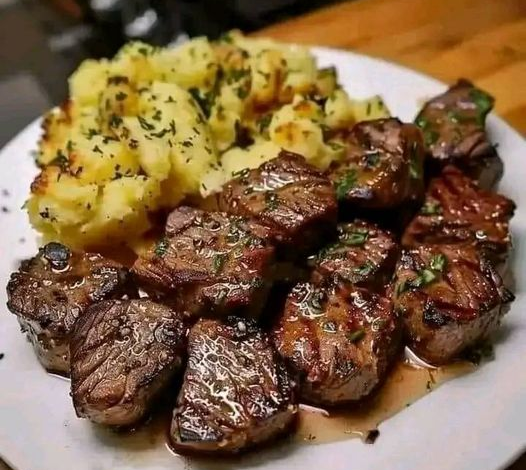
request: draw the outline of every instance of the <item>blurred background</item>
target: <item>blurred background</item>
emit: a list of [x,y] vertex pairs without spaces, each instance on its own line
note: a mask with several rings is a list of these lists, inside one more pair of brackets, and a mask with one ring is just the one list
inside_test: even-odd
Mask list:
[[215,38],[225,30],[236,28],[249,32],[322,6],[337,2],[328,0],[0,0],[0,135],[0,148],[23,127],[49,107],[65,99],[67,91],[67,77],[85,57],[111,57],[127,40],[140,39],[156,45],[165,45],[184,41],[188,36],[205,35]]

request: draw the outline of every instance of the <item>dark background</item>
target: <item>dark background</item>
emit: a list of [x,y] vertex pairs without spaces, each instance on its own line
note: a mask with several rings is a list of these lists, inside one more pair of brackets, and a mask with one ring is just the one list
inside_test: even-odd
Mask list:
[[213,38],[229,29],[238,28],[248,32],[336,1],[328,0],[0,0],[0,111],[0,147],[42,112],[65,99],[67,95],[67,78],[83,59],[89,57],[111,57],[126,40],[138,39],[159,45],[164,45],[184,40],[187,36],[207,35]]

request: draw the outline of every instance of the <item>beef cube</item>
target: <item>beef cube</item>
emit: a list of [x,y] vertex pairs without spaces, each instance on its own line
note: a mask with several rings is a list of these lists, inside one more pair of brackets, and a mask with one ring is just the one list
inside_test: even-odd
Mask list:
[[293,384],[283,363],[274,350],[268,336],[252,321],[230,315],[223,324],[216,320],[199,320],[190,331],[188,353],[189,357],[182,388],[179,394],[171,425],[170,438],[176,450],[183,452],[236,453],[269,440],[285,432],[293,422],[297,411]]
[[462,351],[483,339],[497,326],[505,310],[504,306],[513,300],[513,295],[502,285],[502,281],[491,262],[487,260],[482,253],[470,244],[457,245],[422,245],[410,250],[404,250],[396,269],[396,279],[393,291],[393,301],[396,309],[403,318],[410,348],[421,358],[430,363],[438,365],[446,363],[458,356]]
[[251,170],[247,169],[223,187],[222,192],[215,196],[219,210],[238,215],[253,217],[273,229],[282,257],[299,256],[319,246],[324,236],[333,231],[336,224],[337,212],[337,203],[334,190],[329,180],[314,168],[307,164],[303,157],[283,150],[277,158],[264,163],[258,168]]
[[171,213],[166,224],[165,235],[157,244],[139,257],[131,270],[144,283],[178,300],[178,304],[184,306],[188,315],[193,316],[208,313],[222,315],[235,309],[252,309],[249,314],[256,315],[263,303],[270,284],[274,247],[269,243],[271,230],[254,220],[218,212],[206,212],[201,210],[183,206],[178,208]]
[[511,245],[511,240],[509,230],[509,221],[513,214],[516,205],[504,196],[485,190],[480,189],[473,181],[452,165],[446,167],[438,178],[434,178],[431,182],[426,195],[425,202],[419,213],[407,227],[402,239],[402,244],[407,247],[413,247],[423,244],[458,243],[469,242],[485,250],[498,263],[504,259]]
[[76,413],[80,417],[87,418],[96,423],[114,426],[129,426],[137,424],[144,418],[161,391],[167,386],[181,367],[186,345],[186,328],[180,314],[165,306],[146,299],[129,300],[109,300],[93,305],[77,323],[71,338],[71,393]]
[[396,118],[360,122],[355,125],[345,138],[347,146],[345,157],[331,166],[328,171],[328,175],[335,185],[338,199],[354,209],[389,209],[420,200],[423,193],[423,170],[424,150],[421,131],[413,124],[404,124]]
[[352,223],[338,224],[338,241],[324,248],[310,260],[314,267],[312,278],[313,282],[341,281],[382,293],[391,278],[398,255],[398,247],[390,233],[379,229],[376,225],[361,220],[357,220]]
[[432,171],[451,163],[457,165],[471,177],[476,180],[485,188],[491,188],[501,177],[503,170],[503,165],[487,135],[485,127],[486,116],[492,110],[494,103],[494,98],[465,79],[461,79],[444,93],[435,97],[426,103],[414,121],[424,131],[424,142],[431,158],[431,167]]
[[281,355],[299,374],[301,399],[315,404],[332,405],[359,400],[370,394],[383,379],[400,343],[401,331],[400,324],[393,311],[391,301],[365,289],[353,287],[344,288],[340,286],[324,287],[311,283],[299,283],[290,293],[283,312],[272,333],[276,348]]
[[128,270],[116,263],[94,253],[73,252],[65,246],[54,242],[43,246],[34,258],[22,262],[18,271],[12,274],[7,287],[8,309],[18,317],[18,321],[32,343],[39,360],[48,371],[65,375],[69,375],[69,338],[74,324],[89,306],[104,299],[121,297],[128,294],[136,293],[130,281]]

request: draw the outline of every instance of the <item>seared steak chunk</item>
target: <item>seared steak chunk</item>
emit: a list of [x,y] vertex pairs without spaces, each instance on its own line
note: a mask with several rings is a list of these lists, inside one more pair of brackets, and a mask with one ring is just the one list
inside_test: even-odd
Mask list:
[[218,321],[201,319],[194,326],[189,333],[188,362],[182,387],[173,416],[170,435],[174,447],[181,452],[202,452],[235,453],[273,438],[285,431],[293,421],[297,410],[292,383],[282,361],[275,352],[267,335],[258,328],[254,321],[231,316],[223,323]]
[[328,173],[336,188],[338,200],[348,203],[351,208],[388,209],[409,202],[418,201],[423,193],[423,171],[424,149],[420,130],[412,124],[404,124],[396,118],[360,122],[353,127],[346,138],[347,152],[345,157],[331,166]]
[[92,306],[76,325],[71,340],[71,394],[77,415],[101,424],[117,426],[128,426],[138,423],[146,414],[156,397],[174,376],[181,366],[186,344],[186,329],[181,315],[167,307],[147,299],[130,300],[107,300]]
[[127,269],[97,254],[73,252],[65,246],[58,243],[47,243],[33,259],[22,262],[18,271],[12,274],[7,287],[8,300],[7,305],[10,311],[18,317],[19,322],[31,341],[39,360],[47,370],[65,375],[69,375],[69,351],[68,347],[70,334],[76,321],[90,305],[104,299],[120,297],[134,292]]
[[491,253],[491,257],[504,258],[510,247],[511,241],[509,230],[509,221],[513,214],[516,205],[509,199],[496,193],[480,189],[471,179],[462,174],[460,170],[450,165],[445,168],[440,176],[432,180],[428,189],[424,204],[419,213],[407,227],[402,239],[403,246],[411,247],[423,244],[470,242]]
[[323,288],[311,283],[300,283],[292,291],[287,300],[284,311],[273,332],[274,342],[281,356],[299,372],[301,397],[310,403],[332,405],[361,399],[368,395],[384,378],[389,364],[396,353],[400,338],[400,325],[393,312],[391,301],[365,289],[352,287],[345,289],[340,286]]
[[403,318],[410,348],[421,358],[433,364],[444,364],[456,357],[465,349],[487,336],[498,324],[504,310],[503,306],[513,300],[513,296],[502,284],[502,280],[492,264],[473,245],[423,245],[411,250],[404,251],[397,265],[393,296],[395,308]]
[[502,174],[502,163],[488,137],[486,133],[485,124],[487,114],[492,110],[494,103],[493,97],[476,87],[470,82],[465,79],[461,79],[444,93],[428,101],[415,119],[415,123],[421,128],[424,134],[424,141],[435,167],[439,167],[449,163],[457,165],[473,178],[479,181],[482,187],[489,188],[493,186]]
[[317,255],[311,258],[314,269],[312,278],[316,282],[327,280],[343,281],[354,285],[371,289],[379,292],[383,292],[392,275],[398,253],[398,248],[391,234],[380,229],[375,225],[361,220],[357,220],[352,223],[338,225],[338,240],[319,251]]
[[334,190],[329,180],[314,168],[308,165],[303,157],[283,150],[277,158],[264,163],[258,168],[251,170],[247,169],[223,187],[223,191],[216,196],[219,209],[232,214],[255,217],[262,223],[270,227],[276,234],[276,238],[280,247],[284,247],[283,255],[298,255],[319,246],[324,235],[334,230],[337,214],[337,203]]
[[251,307],[257,308],[262,306],[264,298],[269,286],[269,272],[272,266],[274,249],[269,242],[270,229],[253,220],[218,212],[208,212],[188,207],[179,207],[171,213],[166,224],[165,235],[157,244],[137,259],[132,270],[142,281],[156,289],[179,299],[179,303],[192,315],[205,313],[209,310],[221,314],[236,309]]

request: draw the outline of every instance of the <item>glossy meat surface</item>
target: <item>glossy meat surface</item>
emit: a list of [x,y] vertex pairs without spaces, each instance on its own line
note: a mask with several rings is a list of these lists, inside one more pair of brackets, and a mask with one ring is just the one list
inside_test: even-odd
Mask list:
[[464,350],[487,336],[498,324],[505,310],[505,305],[513,300],[513,296],[502,284],[502,280],[492,264],[473,245],[447,245],[421,246],[411,250],[404,250],[396,270],[396,278],[392,294],[395,308],[403,318],[409,345],[418,356],[433,364],[444,364],[455,358]]
[[165,306],[146,299],[136,299],[123,301],[115,300],[104,301],[92,306],[78,322],[71,338],[71,394],[77,415],[101,424],[116,426],[131,426],[143,419],[159,394],[169,383],[181,366],[185,352],[186,338],[186,327],[180,314]]
[[201,319],[192,328],[189,335],[188,363],[172,422],[170,436],[173,444],[178,451],[184,452],[235,453],[269,440],[284,432],[291,424],[297,412],[293,385],[283,363],[274,350],[268,337],[253,321],[231,316],[224,323],[214,320]]
[[353,223],[337,225],[338,240],[322,249],[310,261],[314,268],[312,279],[316,282],[324,282],[332,280],[345,282],[361,287],[366,287],[375,291],[383,292],[392,275],[398,253],[398,247],[390,233],[380,229],[374,224],[356,219]]
[[423,193],[423,170],[424,150],[421,131],[413,124],[404,124],[396,118],[360,122],[352,128],[346,138],[347,152],[344,158],[331,166],[328,173],[335,186],[338,199],[356,208],[381,209],[388,209],[402,204],[419,200]]
[[367,290],[353,287],[346,289],[339,287],[324,288],[311,283],[299,283],[292,291],[287,300],[284,311],[273,331],[273,339],[279,353],[299,373],[301,398],[311,403],[332,405],[361,399],[368,395],[384,378],[389,364],[396,354],[400,338],[400,324],[393,311],[391,301]]
[[12,274],[7,287],[8,300],[7,305],[10,311],[16,315],[23,329],[27,334],[41,363],[47,370],[65,375],[69,375],[69,354],[68,343],[70,334],[75,323],[89,306],[103,299],[119,297],[136,292],[130,282],[128,270],[116,263],[97,254],[73,252],[63,245],[56,243],[49,243],[40,249],[35,258],[22,262],[18,271]]
[[319,246],[324,235],[334,230],[337,214],[337,203],[335,193],[330,181],[313,167],[307,164],[304,158],[295,154],[282,151],[277,158],[264,163],[258,169],[246,170],[224,186],[222,192],[215,196],[219,209],[232,214],[254,217],[272,229],[279,246],[284,248],[283,255],[298,255]]
[[402,239],[403,245],[410,247],[427,244],[469,242],[489,252],[497,258],[504,258],[512,244],[509,229],[509,221],[513,214],[515,205],[511,200],[499,194],[481,189],[469,178],[453,166],[448,166],[443,171],[440,176],[432,180],[426,194],[425,202],[419,213],[407,227]]
[[486,116],[493,108],[494,98],[465,79],[461,79],[444,93],[428,101],[418,115],[414,122],[422,129],[424,136],[424,141],[433,162],[439,166],[450,163],[457,165],[472,177],[480,182],[482,187],[489,188],[499,179],[502,173],[502,163],[489,139],[485,128]]
[[141,281],[170,296],[178,298],[178,303],[192,316],[211,311],[222,314],[237,309],[253,307],[254,313],[263,302],[269,286],[269,272],[272,266],[274,248],[269,242],[269,229],[254,220],[218,212],[206,212],[201,210],[182,206],[173,211],[168,218],[164,237],[153,247],[137,259],[132,270]]

